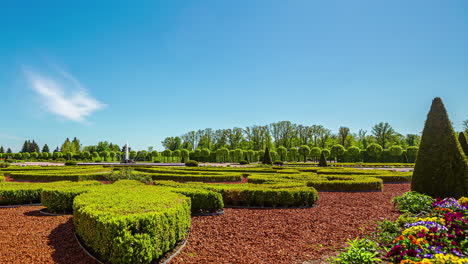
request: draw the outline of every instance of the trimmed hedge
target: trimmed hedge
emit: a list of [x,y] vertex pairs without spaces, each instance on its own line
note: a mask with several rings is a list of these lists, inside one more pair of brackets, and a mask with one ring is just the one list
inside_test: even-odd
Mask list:
[[3,174],[0,174],[0,182],[4,182],[5,180],[5,176],[4,178]]
[[41,173],[24,172],[20,173],[16,172],[6,174],[10,177],[15,180],[32,181],[42,181],[46,182],[59,181],[75,181],[98,180],[106,180],[105,175],[111,172],[110,171],[106,172],[80,173],[75,172],[65,173],[47,173],[49,172]]
[[95,181],[84,181],[82,182],[70,184],[66,186],[62,186],[53,188],[44,188],[41,193],[41,201],[42,205],[46,207],[51,211],[57,213],[73,213],[73,202],[76,196],[102,186],[101,182]]
[[381,191],[383,188],[383,183],[382,179],[378,179],[373,177],[345,176],[329,175],[331,176],[318,176],[317,179],[313,180],[307,182],[307,186],[313,187],[321,191]]
[[159,187],[165,190],[185,195],[191,199],[191,212],[196,214],[201,213],[210,213],[217,212],[223,209],[224,205],[223,198],[221,194],[217,192],[202,189],[192,188],[183,188]]
[[190,181],[211,182],[234,182],[241,181],[243,176],[239,174],[235,175],[230,174],[222,175],[224,174],[216,175],[182,175],[172,174],[174,175],[167,174],[163,174],[157,175],[151,174],[153,180],[164,180],[185,181]]
[[131,188],[118,188],[107,185],[98,192],[90,192],[82,194],[76,197],[73,206],[75,231],[79,238],[103,261],[114,263],[148,263],[160,257],[188,234],[190,223],[190,199],[182,195],[149,186],[135,186]]
[[65,181],[66,182],[40,183],[26,183],[8,182],[4,182],[0,183],[0,205],[11,205],[28,204],[41,203],[41,193],[44,188],[58,188],[64,186],[70,186],[74,183]]
[[167,181],[161,181],[154,184],[165,186],[169,186],[177,188],[198,188],[217,192],[222,195],[224,204],[230,206],[275,207],[298,207],[311,206],[317,201],[318,197],[317,191],[313,188],[306,187],[303,183],[279,183],[278,185],[254,184],[214,184],[192,183],[179,183]]

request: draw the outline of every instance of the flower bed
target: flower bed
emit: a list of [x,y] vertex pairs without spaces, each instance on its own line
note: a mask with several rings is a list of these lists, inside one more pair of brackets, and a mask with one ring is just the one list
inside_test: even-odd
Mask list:
[[404,229],[398,237],[392,241],[390,250],[386,256],[388,258],[395,263],[417,263],[421,264],[426,263],[468,263],[468,198],[463,197],[458,200],[452,198],[438,199],[432,202],[428,210],[421,213],[417,216],[409,217],[404,225]]

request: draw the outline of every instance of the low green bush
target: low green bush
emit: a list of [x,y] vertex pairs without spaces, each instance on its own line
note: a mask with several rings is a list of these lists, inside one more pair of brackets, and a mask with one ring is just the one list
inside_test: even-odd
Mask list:
[[44,182],[61,181],[74,181],[97,180],[106,180],[106,175],[109,172],[104,172],[102,173],[80,173],[58,174],[54,173],[50,174],[41,173],[41,174],[14,173],[10,173],[9,176],[15,180],[32,181]]
[[153,180],[158,180],[158,181],[162,180],[185,181],[189,181],[212,182],[234,182],[241,181],[242,179],[242,175],[240,174],[226,174],[210,175],[196,174],[192,175],[170,174],[150,174]]
[[432,203],[436,200],[431,197],[427,195],[425,195],[412,191],[404,193],[402,196],[393,197],[392,201],[399,211],[405,213],[411,213],[416,214],[429,211],[432,207]]
[[73,207],[73,202],[75,197],[83,193],[85,193],[95,188],[103,186],[100,182],[96,181],[82,181],[84,182],[73,183],[63,186],[56,186],[42,189],[41,196],[41,204],[46,207],[51,211],[57,213],[72,213]]
[[191,160],[187,160],[189,161],[185,162],[185,166],[190,167],[198,167],[199,165],[197,161]]
[[150,263],[161,256],[187,235],[190,225],[190,199],[180,194],[162,190],[151,186],[136,186],[124,188],[119,188],[107,186],[96,192],[90,192],[79,195],[75,199],[73,205],[75,232],[87,247],[89,247],[102,261],[114,263]]
[[277,166],[280,166],[284,165],[284,162],[280,160],[277,160],[272,163]]
[[0,182],[0,205],[11,205],[28,204],[41,203],[41,193],[44,188],[57,188],[61,186],[69,186],[73,182],[66,181],[64,182],[42,183],[28,183],[6,182]]
[[184,188],[164,187],[164,191],[165,190],[185,195],[191,199],[191,212],[196,214],[203,213],[210,213],[217,212],[223,209],[224,205],[223,198],[221,194],[217,192],[196,188]]
[[383,261],[381,259],[377,258],[378,254],[378,248],[379,250],[378,244],[368,239],[360,239],[356,238],[355,240],[348,240],[347,242],[349,246],[345,248],[345,251],[341,252],[336,258],[332,258],[328,259],[329,263],[336,264],[353,264],[357,263],[362,264],[371,264]]
[[0,162],[0,168],[6,168],[10,166],[10,163],[6,162]]
[[65,161],[65,166],[77,166],[77,162],[75,161],[67,161],[66,163]]
[[383,188],[383,180],[371,177],[344,176],[333,175],[321,176],[320,175],[315,179],[307,182],[307,186],[313,187],[320,191],[381,191]]
[[240,165],[245,165],[249,164],[249,162],[245,160],[242,160],[240,161],[239,162]]

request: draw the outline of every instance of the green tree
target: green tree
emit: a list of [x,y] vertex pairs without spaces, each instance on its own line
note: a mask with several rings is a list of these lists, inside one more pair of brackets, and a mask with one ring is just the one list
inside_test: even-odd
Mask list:
[[287,150],[284,146],[281,146],[277,148],[277,151],[280,157],[281,162],[282,161],[285,161],[286,160]]
[[165,148],[170,150],[173,151],[182,147],[182,139],[179,137],[166,137],[162,142],[162,144]]
[[344,146],[346,145],[346,141],[350,133],[350,129],[347,127],[340,127],[338,133],[339,140],[341,145]]
[[201,156],[205,162],[206,162],[211,153],[209,149],[207,148],[202,148],[201,151]]
[[406,152],[408,160],[408,162],[413,163],[417,160],[416,159],[418,152],[419,148],[415,146],[411,146],[407,148]]
[[67,160],[71,160],[73,156],[74,155],[70,152],[66,152],[65,155],[65,159]]
[[244,152],[242,149],[235,149],[235,161],[238,162],[242,160],[243,160]]
[[464,133],[468,135],[468,119],[463,121],[463,125]]
[[301,145],[299,148],[299,153],[303,158],[304,162],[308,161],[307,160],[307,156],[310,154],[310,150],[309,146],[305,145]]
[[22,158],[26,160],[30,158],[30,153],[26,152],[24,153],[22,153]]
[[181,151],[177,149],[178,150],[174,150],[172,153],[172,157],[180,158],[181,156]]
[[297,147],[293,147],[291,148],[290,148],[289,152],[290,160],[296,162],[298,161],[298,157],[299,149]]
[[269,147],[267,147],[266,146],[265,151],[262,161],[262,164],[271,165],[272,165],[272,159],[270,153]]
[[162,152],[162,156],[166,157],[166,162],[168,161],[169,157],[173,156],[172,155],[172,151],[169,149],[167,149]]
[[109,154],[111,161],[114,161],[116,156],[116,152],[114,151],[110,151]]
[[338,157],[344,154],[345,150],[345,148],[340,144],[336,144],[332,146],[330,153],[333,158],[337,161]]
[[130,151],[129,153],[129,157],[131,160],[135,160],[137,156],[137,151]]
[[387,144],[392,138],[396,133],[392,127],[387,123],[385,123],[381,122],[377,124],[372,128],[372,133],[374,136],[378,144],[379,144],[384,148],[385,148]]
[[377,158],[381,154],[383,150],[382,146],[376,143],[371,143],[373,144],[369,144],[366,150],[367,150],[368,155]]
[[310,152],[310,156],[312,157],[314,161],[317,161],[319,158],[321,154],[322,150],[318,147],[314,147],[312,148],[311,148]]
[[318,165],[320,167],[326,167],[328,166],[327,163],[325,155],[325,153],[326,152],[322,151],[320,157]]
[[42,149],[42,153],[46,153],[50,152],[49,146],[46,144],[45,144]]
[[184,163],[189,160],[189,150],[185,149],[181,149],[181,158],[182,158],[181,162]]
[[3,146],[1,146],[0,149],[0,153],[4,153],[5,151]]
[[414,191],[436,197],[453,197],[458,198],[468,194],[468,165],[464,154],[450,121],[444,105],[441,99],[437,97],[433,101],[425,123],[418,154],[412,178],[411,189]]
[[108,151],[101,151],[99,154],[101,158],[103,158],[104,161],[108,161],[107,160],[109,156],[110,155]]
[[60,150],[62,153],[71,152],[72,152],[71,142],[70,142],[69,138],[66,138],[66,139],[62,145]]
[[229,150],[226,148],[221,148],[216,151],[217,160],[220,162],[224,163],[228,161]]
[[75,153],[79,153],[81,150],[81,145],[79,140],[75,137],[74,138],[72,142],[71,143],[71,147],[70,145],[71,152]]
[[86,160],[90,159],[91,155],[92,154],[88,151],[83,151],[82,154],[82,158],[84,158]]
[[58,151],[53,153],[53,158],[56,159],[61,158],[63,156],[62,152]]
[[390,155],[395,156],[401,156],[403,152],[403,148],[401,146],[395,145],[391,147],[390,146],[389,153],[390,151]]
[[350,147],[349,147],[347,151],[348,151],[349,156],[351,156],[353,160],[353,162],[355,162],[359,160],[360,150],[358,147],[354,146]]

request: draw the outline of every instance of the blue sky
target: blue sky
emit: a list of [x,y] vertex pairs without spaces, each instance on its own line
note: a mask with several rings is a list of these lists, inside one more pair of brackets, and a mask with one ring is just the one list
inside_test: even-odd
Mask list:
[[468,119],[468,17],[466,1],[378,1],[372,0],[350,1],[254,1],[250,0],[228,1],[174,1],[12,1],[2,4],[0,11],[0,99],[3,111],[0,133],[0,145],[17,150],[25,139],[35,139],[40,145],[47,143],[52,147],[59,145],[67,137],[78,137],[84,145],[95,144],[102,139],[121,145],[128,140],[134,148],[145,149],[150,145],[162,150],[160,142],[166,137],[208,127],[216,129],[259,125],[285,120],[306,125],[321,124],[336,132],[339,126],[349,126],[354,133],[361,129],[369,130],[377,122],[388,122],[401,134],[421,132],[433,96],[442,96],[456,129],[461,129],[462,120]]

